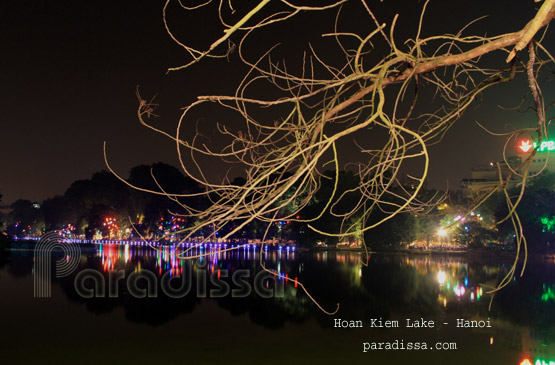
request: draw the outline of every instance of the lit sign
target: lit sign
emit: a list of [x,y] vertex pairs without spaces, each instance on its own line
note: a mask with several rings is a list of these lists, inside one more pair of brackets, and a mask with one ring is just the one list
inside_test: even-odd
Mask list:
[[549,361],[549,362],[545,360],[539,359],[537,359],[534,365],[555,365],[555,361]]
[[[555,365],[555,362],[553,361],[548,361],[540,359],[537,359],[534,365]],[[532,365],[532,362],[527,358],[526,358],[520,362],[520,365]]]
[[[529,152],[532,146],[535,150],[538,146],[536,142],[530,142],[530,140],[522,140],[520,144],[517,146],[519,150],[523,153],[525,153]],[[542,141],[537,151],[540,152],[555,151],[555,141],[549,140],[545,140],[543,141]]]
[[532,146],[529,140],[523,140],[519,146],[518,147],[521,151],[525,153],[529,151]]

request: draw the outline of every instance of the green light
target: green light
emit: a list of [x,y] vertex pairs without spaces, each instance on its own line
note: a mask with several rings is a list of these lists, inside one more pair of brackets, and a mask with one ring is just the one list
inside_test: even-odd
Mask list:
[[541,299],[543,302],[547,302],[550,300],[555,301],[555,291],[553,288],[553,286],[546,286],[544,283],[543,286],[543,294],[541,295]]
[[537,359],[534,365],[555,365],[555,361],[551,360],[552,361],[548,361],[541,359]]
[[532,148],[537,149],[537,152],[542,152],[555,151],[555,141],[551,140],[545,140],[540,143],[539,148],[537,142],[532,142],[528,139],[523,139],[525,140],[521,140],[519,145],[517,145],[517,149],[522,153],[528,153]]
[[[549,140],[545,141],[542,141],[538,150],[538,152],[542,152],[551,151],[555,150],[555,141]],[[534,148],[536,148],[538,143],[534,142],[533,143]]]
[[554,231],[555,225],[555,217],[542,217],[541,219],[540,217],[540,221],[543,225],[543,227],[542,231],[545,232],[555,233]]

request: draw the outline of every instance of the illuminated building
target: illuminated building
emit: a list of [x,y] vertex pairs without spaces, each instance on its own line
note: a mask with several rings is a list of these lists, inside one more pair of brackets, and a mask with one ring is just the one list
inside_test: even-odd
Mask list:
[[527,137],[516,139],[512,147],[509,147],[507,161],[492,163],[485,165],[480,165],[473,167],[470,178],[462,180],[461,185],[471,195],[479,193],[492,188],[500,183],[500,173],[503,180],[505,180],[510,176],[507,188],[515,187],[520,180],[517,176],[511,175],[512,169],[517,167],[530,156],[531,152],[536,148],[536,154],[532,157],[530,162],[528,176],[533,176],[544,171],[548,171],[555,172],[555,158],[551,158],[551,153],[555,151],[555,140],[544,140],[540,144]]
[[[511,171],[505,162],[492,163],[492,162],[487,165],[478,165],[473,167],[471,171],[471,178],[463,179],[461,183],[461,187],[466,190],[469,195],[479,194],[479,193],[490,189],[499,184],[500,180],[499,176],[501,171],[501,177],[505,180],[509,175]],[[520,161],[519,157],[513,156],[507,160],[513,166],[518,165]],[[509,188],[516,186],[518,180],[513,176],[508,183]]]
[[527,138],[522,138],[517,141],[515,148],[516,154],[521,160],[525,160],[530,154],[532,148],[536,148],[536,153],[532,158],[529,171],[529,175],[534,175],[539,173],[544,169],[548,171],[555,172],[555,158],[551,157],[551,153],[555,152],[555,141],[551,140],[543,140],[539,145],[535,142]]

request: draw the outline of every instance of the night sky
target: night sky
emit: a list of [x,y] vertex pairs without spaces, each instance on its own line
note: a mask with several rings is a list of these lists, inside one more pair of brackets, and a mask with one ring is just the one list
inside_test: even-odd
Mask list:
[[[38,201],[64,192],[74,180],[89,178],[96,171],[105,169],[102,150],[103,141],[107,141],[110,163],[125,178],[131,166],[161,161],[176,165],[177,159],[174,143],[139,124],[136,114],[138,104],[135,91],[138,84],[144,99],[157,95],[156,101],[160,104],[156,125],[169,132],[174,132],[181,107],[195,100],[196,95],[231,93],[239,81],[243,69],[234,54],[227,60],[206,62],[183,71],[166,74],[167,68],[188,62],[187,55],[167,35],[162,22],[162,1],[135,0],[105,1],[58,1],[6,0],[0,4],[0,23],[2,38],[1,74],[0,155],[0,192],[6,205],[21,197]],[[489,90],[480,103],[463,116],[441,144],[432,148],[430,186],[440,188],[456,188],[463,177],[469,177],[472,165],[500,159],[504,139],[489,136],[474,124],[479,121],[498,132],[534,125],[534,115],[498,110],[496,104],[516,105],[527,91],[525,83],[518,82]],[[430,3],[424,29],[425,36],[444,31],[455,33],[467,22],[482,15],[491,15],[469,29],[468,33],[493,35],[521,29],[532,16],[538,4],[530,0],[498,1],[465,1],[460,4],[437,0]],[[190,15],[175,7],[170,7],[169,18],[182,39],[207,46],[221,35],[221,29],[209,27],[213,22],[208,11]],[[389,23],[394,13],[399,12],[399,44],[416,33],[416,24],[423,2],[417,1],[409,5],[399,1],[369,2],[383,22]],[[272,39],[284,39],[283,52],[289,56],[301,51],[302,43],[298,36],[304,28],[309,36],[316,23],[321,25],[335,17],[331,12],[313,20],[304,15],[287,27],[275,28]],[[347,7],[345,13],[350,23],[368,25],[369,32],[374,26],[356,3],[357,12]],[[183,131],[193,133],[196,125],[204,120],[219,117],[207,111],[186,123]],[[272,46],[262,38],[255,38],[249,47],[255,55]],[[553,101],[554,88],[552,83],[544,86],[545,99]],[[543,43],[555,55],[553,31]],[[505,59],[505,54],[497,53],[491,62]],[[215,177],[221,170],[211,166]],[[327,31],[332,31],[333,24],[329,23]]]

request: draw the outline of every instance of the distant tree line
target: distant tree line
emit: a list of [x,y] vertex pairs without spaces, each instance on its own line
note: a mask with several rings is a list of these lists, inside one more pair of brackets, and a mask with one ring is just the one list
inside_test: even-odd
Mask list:
[[[90,239],[95,235],[106,237],[113,235],[121,238],[137,232],[141,235],[151,238],[160,226],[172,221],[172,212],[180,212],[180,205],[164,196],[152,194],[133,189],[117,179],[114,175],[106,171],[95,172],[90,179],[74,181],[63,195],[47,199],[40,203],[21,199],[11,204],[11,213],[6,217],[8,221],[6,230],[8,234],[17,236],[38,235],[45,231],[58,230],[70,235],[83,236]],[[168,194],[196,193],[199,188],[195,182],[183,176],[175,167],[161,163],[150,165],[142,165],[131,168],[127,182],[143,189],[160,191],[157,182]],[[186,224],[193,224],[184,218],[180,218],[180,227]],[[186,202],[201,209],[202,202]]]
[[[431,204],[427,211],[398,214],[374,228],[357,235],[327,236],[317,231],[340,232],[349,222],[342,218],[361,201],[358,176],[351,171],[339,171],[335,194],[343,197],[330,209],[324,209],[334,189],[334,170],[322,174],[321,187],[294,219],[275,222],[269,226],[264,220],[254,220],[230,238],[238,240],[254,240],[263,238],[281,241],[295,241],[298,245],[309,247],[319,244],[327,246],[350,243],[355,245],[363,241],[372,249],[399,249],[405,244],[417,242],[421,248],[433,243],[442,245],[457,244],[472,248],[514,248],[514,230],[509,220],[497,225],[508,213],[503,196],[499,195],[474,212],[470,212],[465,200],[460,193],[451,194],[448,200],[440,204]],[[75,181],[63,195],[47,199],[39,203],[21,199],[11,204],[11,213],[4,217],[4,229],[8,234],[21,237],[30,235],[38,236],[47,231],[56,230],[70,236],[93,238],[115,238],[179,239],[179,230],[198,224],[198,219],[183,215],[182,203],[201,211],[213,203],[206,196],[170,199],[163,194],[154,194],[131,188],[107,171],[99,171],[89,179]],[[555,243],[555,174],[546,172],[534,180],[527,188],[522,201],[517,209],[527,237],[530,251],[548,251]],[[175,167],[162,163],[131,168],[127,183],[146,190],[162,191],[171,195],[200,193],[202,188],[194,181],[186,177]],[[241,224],[241,220],[235,220],[222,227],[207,227],[197,233],[202,237],[221,237]],[[366,224],[370,225],[388,215],[387,207],[380,206],[368,215]],[[434,201],[440,192],[433,190],[423,190],[420,194],[420,201]],[[282,210],[283,217],[295,210],[296,199]],[[289,193],[299,199],[304,199],[294,186]],[[246,183],[244,178],[237,178],[231,182],[238,185]],[[308,218],[316,216],[320,218],[312,222],[302,222]],[[361,217],[351,216],[352,222],[359,222]],[[395,193],[388,199],[395,205]],[[398,185],[399,192],[410,187]],[[510,194],[517,195],[519,188],[515,188]],[[442,229],[446,237],[439,236]]]

